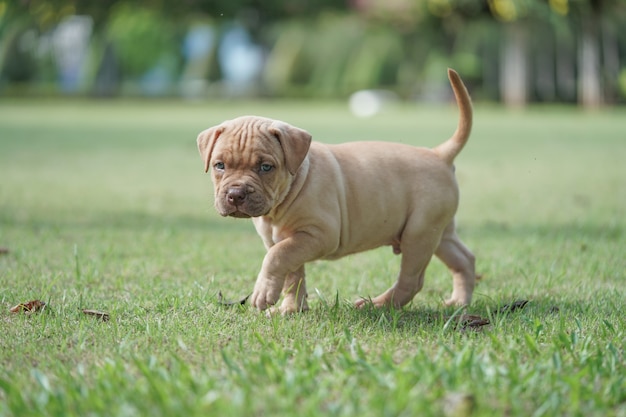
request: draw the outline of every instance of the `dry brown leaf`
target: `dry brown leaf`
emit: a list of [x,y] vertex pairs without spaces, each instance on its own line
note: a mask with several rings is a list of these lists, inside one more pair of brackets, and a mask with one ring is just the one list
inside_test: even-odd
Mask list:
[[490,321],[487,319],[479,316],[467,314],[464,314],[458,317],[457,325],[457,329],[461,332],[465,332],[469,330],[478,331],[482,330],[482,327],[490,324]]
[[41,311],[45,307],[46,303],[42,301],[38,300],[32,300],[25,303],[21,303],[11,308],[9,312],[16,313],[23,312],[26,314],[30,314]]
[[451,328],[463,333],[469,330],[476,331],[481,331],[483,327],[489,325],[490,323],[489,319],[480,316],[468,314],[463,314],[456,316],[452,316],[446,317],[446,323],[444,328],[452,327]]
[[528,303],[530,301],[526,300],[516,300],[516,301],[510,304],[505,304],[495,311],[499,314],[505,313],[508,312],[512,312],[519,309],[523,309]]
[[487,319],[476,315],[464,314],[459,317],[458,322],[460,326],[467,327],[477,327],[484,326],[490,324],[490,321]]
[[110,317],[108,313],[95,310],[87,309],[83,309],[82,311],[84,314],[93,316],[103,321],[104,322],[109,321]]

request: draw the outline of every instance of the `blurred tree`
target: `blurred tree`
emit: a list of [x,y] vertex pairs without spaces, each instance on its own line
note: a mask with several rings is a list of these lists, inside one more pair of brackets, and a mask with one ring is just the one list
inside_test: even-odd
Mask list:
[[24,19],[11,25],[6,31],[4,36],[5,40],[0,46],[0,77],[5,79],[10,82],[21,83],[31,82],[35,78],[36,72],[36,64],[33,52],[33,45],[36,41],[36,32],[30,26],[28,20]]
[[[500,95],[503,101],[511,105],[522,105],[528,101],[534,88],[535,94],[544,98],[556,97],[571,98],[578,90],[578,99],[583,105],[594,106],[604,101],[606,92],[618,92],[617,81],[621,67],[620,58],[625,40],[622,28],[626,22],[626,1],[622,0],[398,0],[391,1],[374,0],[354,0],[355,6],[365,17],[392,25],[405,33],[408,47],[413,45],[417,61],[428,62],[427,52],[419,46],[425,35],[430,46],[445,52],[451,38],[457,46],[467,41],[467,37],[482,31],[484,35],[495,36],[488,27],[495,25],[500,28],[494,43],[499,44],[498,74]],[[492,41],[483,37],[481,44],[486,46]],[[569,81],[576,78],[579,82],[577,87]],[[483,67],[483,77],[488,78],[487,69]],[[483,58],[482,66],[492,65]],[[424,27],[429,27],[425,34]],[[574,59],[568,57],[573,53]]]
[[106,30],[107,36],[111,43],[125,73],[133,77],[142,75],[156,64],[163,54],[176,49],[173,37],[174,29],[168,27],[168,21],[160,14],[150,9],[124,4],[119,4],[114,7],[111,13]]
[[618,33],[623,33],[624,24],[626,24],[626,2],[622,0],[570,0],[565,2],[567,15],[570,23],[577,34],[579,47],[578,52],[578,65],[579,73],[578,80],[579,102],[588,107],[596,107],[607,100],[607,87],[616,90],[620,67],[619,58]]
[[[520,105],[531,99],[577,99],[586,105],[595,105],[617,97],[619,73],[624,73],[626,0],[317,0],[112,0],[0,0],[0,64],[6,73],[33,80],[33,61],[28,54],[10,62],[18,67],[30,67],[29,71],[7,66],[6,52],[15,53],[20,42],[11,26],[24,21],[39,33],[46,33],[65,17],[75,14],[89,15],[93,19],[95,44],[101,55],[115,56],[125,75],[138,75],[160,59],[158,49],[177,49],[178,58],[185,25],[197,15],[215,25],[218,41],[223,24],[236,20],[249,31],[254,41],[263,44],[269,53],[268,67],[274,72],[263,77],[272,92],[279,94],[294,85],[301,86],[302,93],[343,94],[354,88],[393,84],[407,96],[415,85],[434,85],[444,82],[442,67],[453,64],[471,79],[482,82],[509,104]],[[280,28],[287,28],[286,35],[280,33]]]

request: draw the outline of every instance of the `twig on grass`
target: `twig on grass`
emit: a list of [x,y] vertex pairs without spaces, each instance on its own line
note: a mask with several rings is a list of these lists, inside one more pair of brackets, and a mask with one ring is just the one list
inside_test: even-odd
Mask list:
[[100,311],[88,309],[82,309],[82,312],[87,315],[93,316],[105,322],[110,320],[110,316],[108,313]]
[[218,294],[218,304],[220,305],[229,307],[235,305],[245,305],[245,304],[250,296],[250,294],[245,296],[245,297],[235,300],[225,300],[221,291],[219,291]]

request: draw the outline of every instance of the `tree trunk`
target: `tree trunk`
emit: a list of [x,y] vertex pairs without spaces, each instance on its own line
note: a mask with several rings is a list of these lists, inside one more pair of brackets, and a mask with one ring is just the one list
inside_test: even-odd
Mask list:
[[599,40],[597,28],[597,20],[594,15],[584,18],[579,46],[579,65],[578,87],[579,91],[578,98],[579,102],[583,107],[590,108],[594,108],[600,106],[603,101],[603,97],[601,85]]
[[556,98],[556,83],[555,78],[556,70],[555,49],[556,51],[555,40],[555,36],[551,28],[542,27],[535,31],[535,38],[539,37],[540,42],[536,40],[533,44],[534,66],[534,71],[533,75],[534,81],[534,87],[537,98],[541,101],[554,101]]
[[620,69],[620,64],[619,45],[616,34],[612,26],[610,27],[606,24],[602,24],[601,27],[603,66],[603,72],[602,74],[605,85],[604,86],[604,101],[614,104],[618,100],[619,92],[617,81],[619,77]]
[[556,34],[556,52],[555,56],[556,64],[556,77],[557,91],[559,99],[563,101],[572,102],[576,101],[576,41],[575,36],[570,32],[561,32]]
[[508,107],[522,107],[527,103],[528,95],[528,65],[527,50],[528,40],[526,28],[522,23],[512,23],[504,26],[504,41],[500,56],[501,61],[500,70],[500,87],[502,100]]

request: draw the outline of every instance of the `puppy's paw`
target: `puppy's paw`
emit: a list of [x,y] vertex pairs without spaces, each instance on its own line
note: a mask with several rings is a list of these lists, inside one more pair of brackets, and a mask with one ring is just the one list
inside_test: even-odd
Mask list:
[[276,285],[263,281],[257,281],[253,292],[250,298],[250,304],[254,307],[260,310],[265,310],[269,307],[275,305],[279,298],[281,290],[281,286]]
[[455,298],[451,298],[449,299],[444,301],[444,305],[447,307],[464,307],[468,306],[471,302],[463,298],[459,299]]
[[304,312],[309,310],[308,306],[304,306],[300,309],[295,308],[295,306],[291,305],[286,306],[283,302],[279,307],[275,305],[265,310],[266,317],[270,318],[278,315],[285,316],[289,316],[293,314],[300,313]]
[[282,314],[277,306],[273,305],[275,306],[272,306],[266,310],[265,311],[265,315],[268,319],[274,317],[272,316],[277,316]]
[[399,309],[409,303],[412,299],[414,294],[406,291],[401,292],[393,288],[391,288],[374,298],[362,298],[356,301],[354,305],[358,308],[361,308],[366,305],[369,304],[377,308],[389,307]]
[[360,298],[354,302],[355,307],[359,309],[364,307],[367,303],[371,304],[371,299],[369,298]]
[[296,300],[290,297],[286,296],[278,309],[281,315],[285,316],[291,314],[304,312],[309,310],[309,307],[305,297],[303,298],[299,304]]
[[452,306],[459,307],[468,306],[471,302],[472,296],[472,292],[454,290],[450,298],[443,303],[447,306]]
[[389,306],[389,300],[381,298],[381,296],[373,298],[362,298],[354,302],[355,308],[360,309],[368,305],[377,308],[381,308]]

